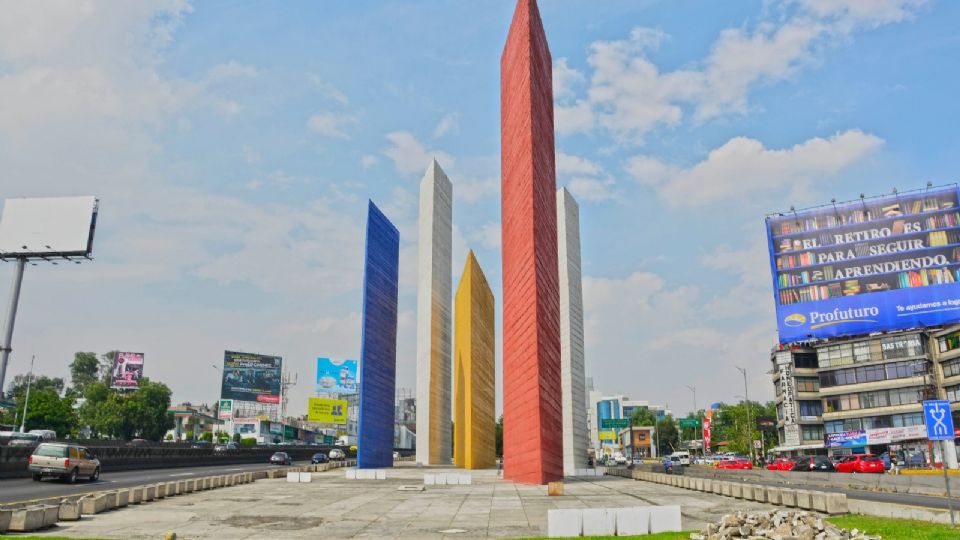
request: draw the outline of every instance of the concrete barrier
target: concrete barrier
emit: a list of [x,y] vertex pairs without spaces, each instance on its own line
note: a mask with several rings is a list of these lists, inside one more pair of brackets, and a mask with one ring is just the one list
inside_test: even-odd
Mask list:
[[12,515],[13,511],[5,509],[0,509],[0,534],[4,533],[9,530]]
[[155,490],[155,499],[161,499],[166,497],[166,484],[161,483],[154,486]]
[[616,513],[613,509],[597,508],[587,508],[582,510],[583,536],[611,536],[616,534]]
[[781,488],[771,487],[765,487],[767,501],[769,504],[780,505],[782,504],[782,492]]
[[80,499],[81,511],[81,515],[93,515],[104,512],[107,508],[107,495],[100,493],[102,494],[93,494],[85,496]]
[[797,507],[797,491],[792,489],[781,489],[781,505],[789,507]]
[[766,503],[768,500],[767,491],[766,487],[762,486],[753,486],[753,500],[757,502]]
[[[78,521],[81,517],[80,503],[77,501],[70,501],[65,499],[60,502],[58,509],[58,521]],[[0,532],[4,532],[2,528],[0,528]]]
[[730,496],[734,498],[743,498],[742,489],[742,485],[735,482],[730,482]]
[[168,494],[171,490],[171,483],[172,485],[172,490],[173,494],[178,496],[183,494],[183,490],[184,480],[179,480],[168,484]]
[[154,500],[156,495],[156,487],[152,485],[142,487],[143,491],[142,502],[150,502]]
[[712,494],[723,495],[723,486],[727,483],[723,481],[718,481],[714,480],[712,484]]
[[650,526],[651,516],[649,507],[630,507],[628,508],[619,508],[615,509],[616,519],[616,528],[618,536],[647,535],[650,531]]
[[654,534],[662,532],[677,532],[681,531],[681,507],[678,505],[669,505],[667,506],[653,506],[647,507],[650,513],[650,534]]
[[43,526],[45,514],[45,509],[38,507],[25,507],[27,508],[16,509],[12,511],[8,527],[8,531],[19,532],[27,532],[39,529]]
[[700,491],[711,493],[713,492],[713,486],[714,480],[710,479],[703,479],[701,484],[702,488]]
[[581,509],[549,509],[547,516],[548,537],[552,538],[575,537],[581,536],[583,529]]
[[805,490],[796,490],[797,507],[806,510],[813,510],[812,501],[812,492]]
[[129,502],[129,491],[121,489],[113,492],[114,502],[114,508],[123,508],[128,506]]
[[59,505],[39,505],[39,507],[43,509],[43,516],[41,528],[51,527],[57,524],[59,516]]
[[143,487],[135,487],[133,488],[129,488],[128,492],[129,492],[128,500],[129,504],[141,504],[143,496]]
[[841,493],[825,493],[823,494],[825,501],[825,513],[832,515],[848,513],[849,509],[848,500],[846,495]]
[[188,479],[183,481],[182,493],[192,493],[195,489],[195,479]]
[[725,496],[732,496],[733,486],[732,482],[723,482],[721,485],[721,494]]

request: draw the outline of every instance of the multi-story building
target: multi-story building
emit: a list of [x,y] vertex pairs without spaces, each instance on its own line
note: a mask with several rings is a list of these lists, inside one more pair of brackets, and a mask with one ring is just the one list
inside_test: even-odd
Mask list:
[[605,453],[609,454],[614,451],[624,451],[617,435],[618,428],[603,428],[603,420],[628,420],[638,408],[648,408],[659,422],[671,412],[664,407],[650,404],[647,400],[632,400],[628,397],[623,395],[607,395],[591,390],[592,384],[588,383],[588,398],[589,402],[587,413],[591,444],[596,454]]
[[[774,352],[771,357],[777,400],[779,446],[775,450],[790,454],[827,452],[832,455],[889,452],[912,464],[941,460],[939,449],[932,452],[927,440],[921,401],[928,399],[948,399],[953,402],[954,418],[960,414],[960,326],[943,329],[912,330],[833,340]],[[951,466],[955,461],[955,453],[949,449],[945,460]]]

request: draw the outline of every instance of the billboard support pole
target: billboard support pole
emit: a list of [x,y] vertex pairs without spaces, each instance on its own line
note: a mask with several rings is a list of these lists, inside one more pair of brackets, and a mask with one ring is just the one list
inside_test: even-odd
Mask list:
[[5,377],[8,364],[9,356],[12,351],[12,337],[22,282],[26,261],[26,257],[22,256],[16,258],[16,267],[13,278],[4,330],[4,340],[2,346],[0,346],[0,398],[4,397]]
[[956,524],[952,499],[951,489],[948,474],[948,469],[946,461],[947,440],[941,440],[941,461],[942,467],[946,490],[947,499],[951,522],[951,526],[955,528]]

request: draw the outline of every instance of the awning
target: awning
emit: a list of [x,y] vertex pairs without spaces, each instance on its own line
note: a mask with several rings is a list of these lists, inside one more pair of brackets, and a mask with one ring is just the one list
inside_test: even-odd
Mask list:
[[784,452],[795,451],[812,450],[823,449],[825,444],[821,442],[819,443],[815,443],[803,445],[789,446],[780,446],[770,449],[771,452]]

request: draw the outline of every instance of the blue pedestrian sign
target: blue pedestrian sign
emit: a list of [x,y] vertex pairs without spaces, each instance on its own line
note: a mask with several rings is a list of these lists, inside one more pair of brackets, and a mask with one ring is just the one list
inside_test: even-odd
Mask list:
[[923,407],[926,427],[929,440],[933,441],[938,440],[954,440],[954,429],[949,402],[946,400],[930,400],[928,401],[923,401]]

